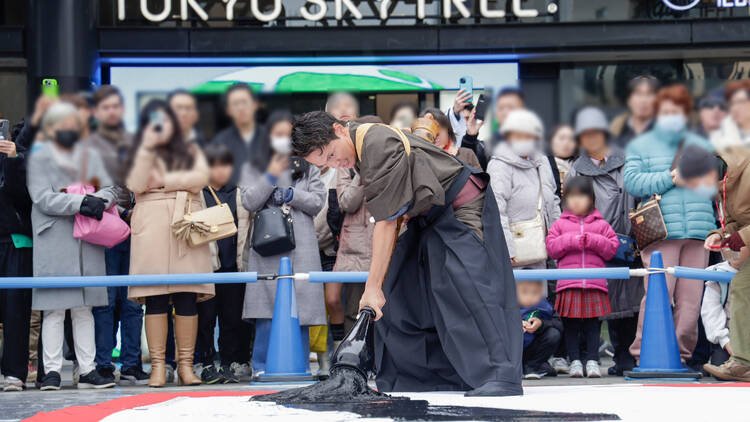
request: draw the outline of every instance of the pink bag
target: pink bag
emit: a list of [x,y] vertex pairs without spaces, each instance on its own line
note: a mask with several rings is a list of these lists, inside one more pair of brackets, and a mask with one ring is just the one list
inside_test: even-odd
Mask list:
[[[108,209],[104,211],[101,220],[81,215],[82,214],[76,212],[73,233],[73,237],[92,244],[100,245],[110,248],[124,241],[130,234],[130,229],[127,223],[121,219],[114,202]],[[83,182],[78,182],[67,187],[65,191],[70,194],[80,194],[84,195],[94,193],[96,189],[90,184]],[[84,149],[82,163],[82,180],[86,180],[87,160],[87,156],[86,149]]]

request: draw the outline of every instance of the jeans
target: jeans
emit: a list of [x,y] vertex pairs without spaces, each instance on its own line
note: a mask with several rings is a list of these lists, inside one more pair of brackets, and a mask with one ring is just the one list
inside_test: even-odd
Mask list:
[[[92,311],[95,322],[96,358],[97,369],[112,368],[111,360],[112,351],[115,346],[115,334],[117,330],[117,322],[115,318],[115,309],[119,301],[120,309],[120,320],[121,350],[120,359],[123,369],[127,369],[140,366],[141,346],[140,342],[143,319],[143,313],[141,305],[127,299],[128,287],[108,287],[108,306],[94,307]],[[105,251],[105,256],[107,275],[121,275],[129,273],[129,265],[130,243],[129,239]]]
[[[254,372],[265,371],[266,360],[271,332],[271,319],[256,319],[255,328],[255,337],[252,358],[252,365]],[[306,367],[306,371],[310,371],[309,359],[307,358],[310,353],[309,326],[300,326],[301,330],[303,347],[303,353],[305,357]]]

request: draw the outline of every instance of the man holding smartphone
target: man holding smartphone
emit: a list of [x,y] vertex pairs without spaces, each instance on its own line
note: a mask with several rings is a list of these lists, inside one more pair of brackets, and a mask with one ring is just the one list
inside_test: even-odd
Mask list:
[[[26,149],[10,140],[8,120],[0,120],[0,276],[32,276],[31,222],[30,220],[31,202],[26,186]],[[3,345],[3,355],[0,364],[0,371],[4,377],[3,391],[22,391],[28,374],[29,352],[29,338],[31,307],[31,289],[0,289],[0,321],[4,326]]]

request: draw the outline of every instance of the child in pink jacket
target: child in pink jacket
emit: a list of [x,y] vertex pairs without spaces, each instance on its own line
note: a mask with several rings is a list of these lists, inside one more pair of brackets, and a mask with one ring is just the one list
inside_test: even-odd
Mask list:
[[[547,250],[550,257],[558,260],[558,268],[564,269],[579,268],[605,268],[605,262],[613,258],[619,245],[617,235],[595,207],[594,189],[588,177],[575,177],[566,182],[564,202],[565,210],[558,221],[553,224],[546,239]],[[581,361],[580,336],[586,339],[586,373],[588,377],[597,378],[601,376],[598,364],[598,354],[601,323],[598,318],[611,312],[607,291],[606,279],[575,279],[557,281],[555,308],[563,320],[565,342],[571,362],[569,373],[573,377],[584,377],[583,366]]]

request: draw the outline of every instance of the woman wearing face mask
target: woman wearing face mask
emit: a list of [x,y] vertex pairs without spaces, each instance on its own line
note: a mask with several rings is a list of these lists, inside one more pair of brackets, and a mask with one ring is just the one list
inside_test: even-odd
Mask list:
[[[248,254],[247,269],[261,273],[274,273],[278,271],[280,259],[285,256],[291,259],[295,272],[321,271],[321,261],[313,218],[323,209],[328,192],[321,178],[321,170],[296,157],[290,157],[291,116],[287,113],[279,113],[271,116],[268,123],[272,153],[271,160],[264,172],[250,166],[245,167],[241,180],[243,206],[253,214],[267,207],[288,208],[293,224],[295,249],[275,255],[261,256],[253,247]],[[264,373],[277,281],[260,281],[246,285],[243,319],[256,319],[255,337],[252,358],[253,371],[257,374]],[[310,343],[309,327],[327,324],[324,299],[323,284],[295,280],[295,292],[300,325],[307,356]]]
[[[185,240],[174,235],[171,227],[174,222],[181,221],[186,211],[202,209],[201,191],[209,182],[208,164],[198,146],[184,141],[175,115],[164,101],[155,100],[148,103],[139,116],[139,126],[128,161],[129,172],[125,184],[135,195],[135,204],[131,219],[131,253],[130,274],[210,273],[213,269],[209,244],[192,247]],[[202,380],[193,374],[193,361],[198,325],[197,302],[209,299],[214,296],[214,284],[135,286],[129,288],[128,299],[146,304],[145,327],[152,366],[149,387],[163,387],[166,381],[165,357],[166,353],[168,318],[172,318],[169,305],[174,307],[174,334],[177,345],[178,376],[180,385],[200,385]]]
[[[545,231],[560,217],[560,198],[555,194],[556,186],[549,162],[541,148],[541,141],[543,137],[543,125],[538,116],[529,110],[512,110],[500,128],[504,141],[496,146],[487,170],[491,177],[491,182],[498,206],[507,245],[514,267],[535,268],[545,268],[547,259],[543,256],[533,263],[522,257],[526,251],[515,250],[514,239],[523,233],[512,233],[511,226],[519,222],[533,220],[540,214],[543,221],[543,227]],[[539,246],[543,250],[545,246],[543,242]]]
[[[100,157],[95,151],[79,143],[82,125],[74,105],[65,101],[50,106],[42,120],[42,132],[49,141],[42,144],[29,158],[28,171],[28,190],[32,200],[33,258],[34,276],[104,276],[106,272],[104,261],[104,247],[72,238],[75,214],[101,219],[105,209],[112,205],[115,199],[112,183]],[[33,289],[31,309],[43,311],[44,322],[41,335],[45,375],[42,381],[42,390],[59,390],[61,383],[63,328],[66,310],[70,309],[73,325],[74,346],[81,373],[77,388],[104,388],[114,386],[114,380],[100,375],[95,368],[94,320],[91,310],[92,306],[104,306],[108,303],[106,287],[91,288],[74,288]],[[101,189],[90,195],[66,194],[64,188],[83,180]]]
[[[708,251],[703,248],[703,241],[711,231],[716,228],[711,196],[687,189],[675,169],[678,156],[686,146],[696,145],[712,151],[712,146],[704,139],[686,130],[687,119],[693,108],[693,101],[685,85],[676,84],[660,89],[657,96],[657,116],[655,127],[650,131],[637,137],[627,146],[624,173],[624,182],[626,190],[637,199],[648,200],[653,194],[661,195],[660,205],[668,235],[666,240],[655,242],[641,249],[642,262],[647,266],[653,251],[662,251],[664,267],[681,266],[704,268],[708,262]],[[667,273],[668,290],[674,305],[673,311],[678,344],[683,362],[691,357],[698,338],[698,319],[703,288],[701,280],[677,279]],[[646,296],[641,302],[636,338],[630,348],[631,354],[639,360]],[[648,282],[644,279],[644,287],[648,289]]]

